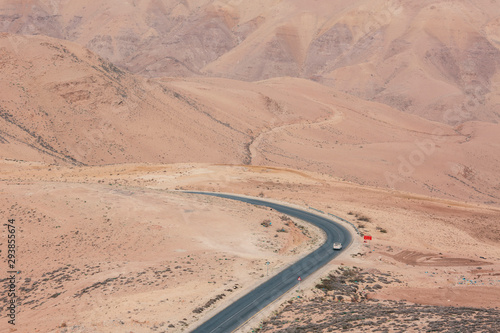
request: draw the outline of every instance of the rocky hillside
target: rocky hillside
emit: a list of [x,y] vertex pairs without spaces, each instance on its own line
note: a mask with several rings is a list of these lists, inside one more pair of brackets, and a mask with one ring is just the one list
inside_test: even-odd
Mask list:
[[3,76],[0,82],[0,158],[42,162],[54,164],[93,165],[132,163],[176,163],[195,162],[275,166],[320,172],[363,185],[396,189],[448,198],[494,203],[499,201],[498,163],[498,124],[471,121],[459,126],[446,125],[402,112],[380,103],[368,102],[306,79],[279,78],[256,82],[249,82],[217,78],[146,79],[123,70],[77,44],[43,36],[22,36],[3,34],[0,38],[0,64]]
[[243,161],[246,157],[245,143],[251,139],[242,129],[247,125],[238,124],[228,125],[227,116],[215,111],[207,112],[209,108],[159,82],[151,82],[123,71],[111,63],[78,45],[51,38],[39,36],[26,37],[3,34],[0,38],[0,66],[2,70],[2,80],[0,84],[0,142],[2,157],[61,164],[88,165],[132,162],[143,162],[206,161],[230,163]]
[[403,111],[414,113],[439,122],[457,124],[472,120],[496,122],[500,119],[497,109],[500,99],[498,76],[500,32],[500,7],[490,0],[468,1],[425,0],[416,2],[399,0],[315,1],[313,5],[307,0],[273,1],[258,0],[253,2],[202,0],[178,1],[154,0],[115,1],[53,1],[32,0],[28,1],[0,0],[0,31],[21,34],[41,34],[77,42],[122,68],[148,76],[218,76],[250,81],[286,76],[311,79],[362,98],[382,102]]

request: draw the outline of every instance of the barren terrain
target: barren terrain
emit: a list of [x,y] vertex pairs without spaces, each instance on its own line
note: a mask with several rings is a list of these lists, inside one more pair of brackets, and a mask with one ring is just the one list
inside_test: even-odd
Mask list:
[[[18,236],[18,293],[18,327],[21,332],[47,332],[70,326],[70,332],[89,332],[97,331],[122,332],[125,328],[138,332],[180,330],[207,313],[217,304],[226,303],[251,286],[261,282],[266,273],[265,261],[271,261],[269,269],[271,274],[297,258],[301,253],[320,241],[322,235],[309,226],[305,229],[295,222],[267,209],[255,208],[219,199],[151,189],[144,186],[123,185],[110,181],[82,182],[58,181],[17,182],[5,181],[1,188],[2,202],[1,215],[15,218]],[[7,297],[6,280],[2,280],[2,312],[4,314]]]
[[390,188],[455,200],[498,204],[500,183],[497,176],[500,172],[498,136],[500,124],[481,122],[466,122],[458,126],[446,125],[403,113],[380,103],[368,102],[305,79],[282,78],[250,83],[226,79],[147,79],[124,72],[78,45],[46,37],[34,36],[23,37],[5,34],[0,37],[3,66],[0,95],[0,157],[65,165],[98,165],[128,163],[164,163],[197,162],[278,166],[324,173],[362,185]]
[[[320,174],[276,168],[198,164],[154,165],[130,165],[91,167],[55,167],[36,163],[4,161],[1,169],[4,176],[2,188],[2,215],[17,217],[20,232],[19,242],[26,242],[19,254],[23,291],[19,319],[31,329],[41,331],[65,331],[63,325],[74,331],[157,331],[177,332],[212,310],[265,278],[265,260],[272,261],[271,272],[294,260],[322,238],[309,227],[296,228],[271,211],[225,200],[184,194],[174,191],[192,189],[262,196],[338,215],[354,223],[363,233],[373,235],[374,241],[364,244],[359,239],[351,252],[324,269],[324,274],[342,265],[391,274],[399,280],[365,292],[369,299],[405,300],[413,304],[483,308],[498,307],[500,263],[498,208],[452,201],[364,187]],[[299,294],[307,303],[319,295],[302,290]],[[319,281],[313,278],[303,286],[306,291]],[[272,226],[260,225],[268,218]],[[277,232],[282,226],[286,233]]]
[[1,0],[0,5],[0,31],[18,34],[44,35],[72,41],[88,48],[121,68],[146,76],[215,76],[251,81],[287,76],[311,79],[353,95],[387,104],[399,110],[420,115],[439,122],[454,124],[476,120],[498,122],[500,115],[496,109],[500,100],[498,81],[499,57],[499,22],[500,8],[496,2],[488,0],[466,1],[425,0],[416,2],[397,0],[359,0],[347,2],[338,0],[320,0],[313,3],[307,0],[268,1],[200,0],[179,1],[151,0],[117,1],[102,0],[90,2],[51,0]]
[[[500,7],[496,1],[317,0],[258,1],[212,0],[136,0],[124,1],[0,0],[0,241],[1,271],[6,271],[8,219],[16,220],[16,258],[17,326],[7,324],[10,277],[0,276],[0,332],[181,332],[189,330],[269,277],[306,254],[323,242],[323,234],[314,227],[266,209],[217,198],[187,194],[183,190],[224,192],[265,198],[298,206],[328,217],[350,221],[358,232],[350,249],[249,321],[240,331],[389,331],[456,330],[493,332],[498,327],[500,284],[500,124],[499,103]],[[373,240],[364,242],[360,235],[373,235]]]

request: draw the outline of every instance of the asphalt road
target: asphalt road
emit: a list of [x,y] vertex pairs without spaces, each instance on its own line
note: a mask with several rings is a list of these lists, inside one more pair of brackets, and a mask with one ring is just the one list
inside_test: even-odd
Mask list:
[[[191,332],[195,333],[226,333],[231,332],[290,289],[298,285],[298,276],[303,280],[337,256],[349,246],[353,238],[347,229],[333,221],[309,212],[262,200],[209,192],[185,192],[189,193],[215,196],[244,202],[256,205],[266,206],[284,214],[306,221],[320,228],[326,233],[327,239],[323,245],[313,252],[249,292],[203,323]],[[334,251],[332,247],[333,242],[341,242],[344,247],[341,251]]]

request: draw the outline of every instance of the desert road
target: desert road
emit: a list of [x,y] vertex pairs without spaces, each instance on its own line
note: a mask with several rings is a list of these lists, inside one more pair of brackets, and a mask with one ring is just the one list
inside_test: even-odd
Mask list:
[[[298,278],[304,279],[322,267],[342,252],[351,244],[352,236],[346,228],[329,219],[306,211],[262,200],[231,195],[208,192],[196,192],[186,191],[185,193],[209,195],[240,201],[256,205],[265,206],[287,215],[298,218],[319,227],[325,232],[327,237],[326,242],[316,250],[241,297],[193,330],[194,333],[227,333],[235,330],[261,310],[299,283]],[[342,242],[344,248],[339,252],[332,249],[333,242]]]

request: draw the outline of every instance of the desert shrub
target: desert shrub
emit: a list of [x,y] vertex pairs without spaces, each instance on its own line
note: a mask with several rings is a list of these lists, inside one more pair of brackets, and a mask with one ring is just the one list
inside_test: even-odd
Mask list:
[[358,221],[371,222],[371,218],[363,214],[357,213],[350,211],[349,210],[348,215],[354,215]]
[[357,218],[359,221],[370,222],[371,220],[370,218],[364,215],[358,215]]
[[291,221],[291,218],[286,215],[281,215],[280,218],[282,221]]

